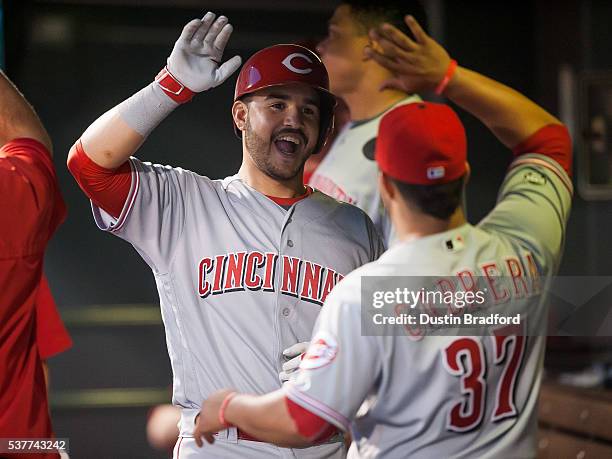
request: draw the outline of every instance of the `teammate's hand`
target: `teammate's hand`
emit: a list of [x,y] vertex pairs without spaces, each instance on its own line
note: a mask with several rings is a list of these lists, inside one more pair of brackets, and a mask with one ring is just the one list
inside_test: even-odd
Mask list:
[[241,57],[236,55],[221,65],[224,50],[233,30],[225,16],[219,16],[215,21],[215,14],[208,11],[202,19],[195,19],[186,24],[167,61],[167,67],[169,72],[184,85],[193,92],[201,92],[221,84],[234,72],[241,66]]
[[287,382],[290,378],[292,373],[296,371],[310,343],[308,342],[301,342],[293,345],[283,351],[283,355],[286,359],[290,359],[282,365],[282,370],[279,376],[281,383]]
[[203,446],[202,436],[210,444],[215,442],[214,434],[227,428],[219,420],[219,412],[222,403],[226,396],[233,391],[228,389],[223,389],[213,393],[202,403],[202,407],[196,419],[195,428],[193,434],[195,441],[199,448]]
[[372,59],[393,73],[394,77],[384,82],[381,86],[381,90],[386,88],[397,89],[409,93],[429,90],[433,90],[443,79],[451,59],[445,49],[429,36],[425,32],[412,16],[406,16],[404,20],[414,35],[414,40],[409,37],[390,24],[386,24],[370,30],[369,34],[375,45],[364,48],[364,57]]

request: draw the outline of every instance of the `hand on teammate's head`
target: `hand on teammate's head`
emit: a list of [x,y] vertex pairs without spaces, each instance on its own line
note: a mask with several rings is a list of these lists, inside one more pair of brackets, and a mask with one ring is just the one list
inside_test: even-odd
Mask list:
[[369,34],[374,46],[367,46],[364,50],[365,57],[373,60],[383,67],[392,72],[395,76],[382,84],[380,89],[397,89],[409,93],[434,89],[442,80],[449,65],[450,58],[446,50],[426,33],[412,16],[406,16],[405,20],[415,38],[413,39],[409,37],[390,24],[384,24],[371,30]]

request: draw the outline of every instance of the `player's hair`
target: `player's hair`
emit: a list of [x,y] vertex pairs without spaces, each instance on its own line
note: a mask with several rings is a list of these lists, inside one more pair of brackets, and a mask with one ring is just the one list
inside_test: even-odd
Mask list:
[[456,209],[461,205],[464,189],[465,176],[461,177],[448,183],[436,185],[415,185],[406,183],[389,177],[391,181],[397,188],[404,200],[408,202],[425,214],[443,220],[449,219]]
[[372,28],[380,25],[385,22],[390,23],[412,38],[412,34],[409,29],[404,20],[405,15],[410,14],[416,19],[426,32],[427,30],[427,18],[426,13],[421,1],[417,0],[343,0],[341,3],[349,6],[352,14],[357,21],[362,27],[362,32],[367,33]]

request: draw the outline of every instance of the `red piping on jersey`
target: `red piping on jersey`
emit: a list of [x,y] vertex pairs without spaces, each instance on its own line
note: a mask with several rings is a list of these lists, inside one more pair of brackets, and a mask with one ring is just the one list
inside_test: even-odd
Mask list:
[[116,169],[107,169],[97,164],[85,153],[80,138],[70,151],[67,162],[68,168],[83,191],[93,203],[115,218],[119,218],[129,194],[131,185],[131,168],[128,160]]
[[519,156],[530,153],[535,153],[547,156],[559,163],[566,172],[571,176],[572,154],[572,141],[566,126],[559,124],[550,124],[543,127],[514,147],[512,150],[515,156]]
[[277,204],[281,206],[290,206],[304,199],[312,194],[313,190],[310,186],[306,186],[306,191],[303,195],[293,198],[284,198],[267,195],[266,196]]
[[180,437],[179,440],[177,450],[176,459],[180,459],[180,452],[183,439],[183,437]]
[[285,401],[287,409],[297,428],[299,434],[314,443],[320,443],[326,441],[337,433],[338,429],[332,424],[294,402],[285,396]]

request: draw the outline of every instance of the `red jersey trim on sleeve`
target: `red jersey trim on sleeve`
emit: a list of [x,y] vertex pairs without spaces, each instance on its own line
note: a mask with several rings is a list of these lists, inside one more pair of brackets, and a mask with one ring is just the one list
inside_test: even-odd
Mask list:
[[297,426],[299,434],[314,443],[318,443],[323,442],[335,435],[338,431],[337,427],[292,401],[285,396],[285,401],[289,414]]
[[568,174],[571,174],[572,158],[572,141],[568,131],[564,125],[556,124],[550,124],[540,129],[512,149],[515,156],[519,156],[530,153],[535,153],[547,156],[559,163]]
[[123,226],[134,205],[138,191],[140,183],[140,177],[138,173],[135,165],[131,158],[127,161],[130,168],[132,177],[132,185],[129,192],[127,200],[127,205],[125,205],[115,225],[112,226],[109,230],[113,232],[119,231]]
[[117,169],[107,169],[96,164],[84,151],[80,138],[71,151],[68,160],[68,168],[83,191],[93,203],[115,218],[119,218],[130,193],[132,177],[132,170],[128,160]]

